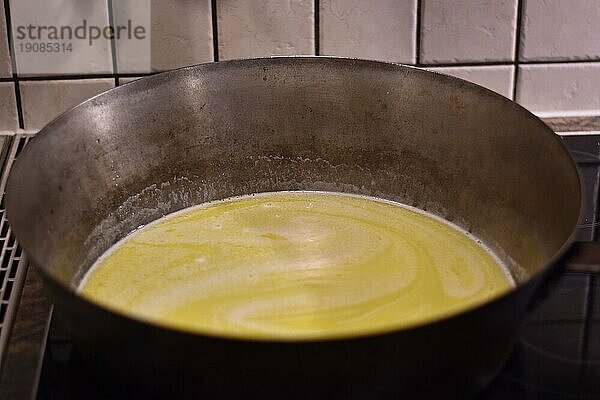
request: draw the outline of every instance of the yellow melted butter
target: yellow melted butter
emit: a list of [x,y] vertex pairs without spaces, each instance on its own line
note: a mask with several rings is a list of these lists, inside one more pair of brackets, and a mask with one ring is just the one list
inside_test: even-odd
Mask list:
[[132,233],[102,256],[83,279],[80,289],[81,295],[115,310],[169,327],[190,331],[246,338],[326,338],[356,335],[405,327],[442,318],[475,306],[500,295],[515,285],[506,270],[488,250],[463,231],[447,222],[411,207],[370,197],[321,192],[276,192],[234,198],[193,207],[164,217]]

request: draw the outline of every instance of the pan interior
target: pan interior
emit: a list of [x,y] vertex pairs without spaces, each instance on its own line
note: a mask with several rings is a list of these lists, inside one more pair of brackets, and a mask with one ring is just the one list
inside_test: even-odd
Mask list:
[[52,279],[73,291],[96,259],[129,232],[164,215],[205,202],[253,193],[295,190],[331,191],[373,196],[417,207],[450,221],[484,241],[510,270],[518,285],[526,281],[554,258],[570,237],[579,217],[580,202],[579,181],[575,166],[558,138],[537,118],[505,98],[464,81],[408,67],[368,61],[328,58],[301,57],[231,61],[200,65],[145,78],[104,93],[61,116],[39,133],[21,154],[12,171],[7,190],[7,211],[14,231],[30,258]]
[[398,329],[438,320],[474,307],[504,294],[515,286],[509,273],[498,260],[480,241],[446,221],[414,208],[370,197],[323,192],[294,191],[269,193],[233,198],[192,207],[162,218],[134,232],[105,253],[85,276],[78,292],[90,300],[131,316],[163,325],[193,332],[250,339],[296,339],[344,337]]

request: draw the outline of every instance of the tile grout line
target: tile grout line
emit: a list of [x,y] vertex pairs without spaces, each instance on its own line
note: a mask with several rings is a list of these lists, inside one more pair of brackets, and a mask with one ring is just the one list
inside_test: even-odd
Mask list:
[[18,79],[15,79],[14,85],[15,93],[16,103],[18,118],[19,128],[21,129],[25,129],[24,118],[23,106],[22,102],[20,86],[20,83]]
[[77,75],[79,74],[59,75],[50,75],[28,76],[20,77],[18,81],[55,81],[74,80],[97,79],[101,79],[112,78],[116,75],[112,74],[85,74]]
[[[115,74],[107,73],[109,74],[73,74],[57,75],[53,74],[45,75],[26,76],[7,78],[0,78],[0,82],[31,81],[62,80],[87,79],[93,79],[112,78]],[[427,68],[475,67],[498,66],[514,66],[515,63],[507,61],[483,61],[481,62],[442,63],[422,63],[417,66]],[[583,62],[595,64],[600,64],[600,59],[595,60],[581,60],[559,61],[529,61],[519,62],[519,65],[534,65],[557,64],[578,64]],[[116,75],[119,77],[130,77],[147,76],[166,71],[130,73],[122,73]]]
[[[115,87],[119,86],[118,64],[116,48],[116,40],[114,34],[110,40],[112,67]],[[115,25],[114,21],[113,4],[113,0],[107,0],[106,4],[107,4],[108,17],[109,21],[109,25],[114,29]]]
[[422,23],[421,19],[422,9],[422,0],[417,0],[416,5],[416,16],[415,39],[415,56],[414,61],[416,66],[425,66],[425,64],[421,64],[421,49]]
[[219,54],[218,26],[217,5],[217,0],[211,0],[211,19],[212,25],[213,57],[213,61],[217,62],[220,59]]
[[313,4],[314,10],[314,29],[313,33],[314,37],[314,52],[316,56],[320,56],[320,0],[314,0]]
[[514,67],[513,75],[512,94],[512,100],[517,102],[518,86],[519,70],[520,60],[519,62],[520,55],[520,51],[521,35],[524,4],[525,0],[517,0],[516,30],[515,33],[515,47],[513,63]]
[[592,63],[596,63],[600,62],[600,58],[591,58],[589,59],[576,59],[554,60],[529,60],[519,61],[519,65],[535,65],[556,64],[571,64]]
[[12,34],[12,23],[10,11],[10,4],[9,0],[4,0],[4,16],[6,24],[7,37],[12,73],[12,81],[14,85],[15,100],[17,111],[19,129],[24,129],[24,119],[21,95],[20,86],[17,70],[15,51]]
[[515,65],[509,61],[491,61],[487,62],[471,62],[449,63],[419,63],[417,66],[424,68],[434,68],[438,67],[442,68],[455,67],[474,67],[497,66],[510,66]]

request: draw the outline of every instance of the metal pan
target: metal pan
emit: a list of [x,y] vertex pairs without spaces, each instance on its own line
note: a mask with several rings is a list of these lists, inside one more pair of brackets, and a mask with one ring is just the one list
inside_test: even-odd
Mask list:
[[[69,324],[81,355],[89,364],[139,383],[150,394],[169,392],[188,396],[201,388],[223,398],[251,393],[269,397],[342,396],[373,397],[402,394],[408,398],[453,398],[476,392],[492,379],[510,352],[519,325],[541,286],[560,269],[558,262],[570,245],[580,212],[580,185],[576,167],[558,137],[536,117],[508,99],[465,81],[401,65],[360,60],[314,57],[228,61],[194,66],[145,78],[101,94],[65,113],[38,133],[16,161],[9,179],[6,203],[12,230],[49,287],[59,316]],[[506,262],[517,282],[517,288],[503,297],[446,319],[408,329],[382,332],[368,336],[304,341],[275,340],[253,341],[196,334],[163,328],[115,313],[79,297],[74,290],[82,275],[102,252],[135,228],[171,212],[206,201],[255,192],[299,189],[339,191],[371,195],[411,204],[444,217],[476,234]]]

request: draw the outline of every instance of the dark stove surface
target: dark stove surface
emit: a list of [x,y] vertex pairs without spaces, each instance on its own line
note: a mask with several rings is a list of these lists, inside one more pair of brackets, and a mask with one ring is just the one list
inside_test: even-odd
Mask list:
[[562,278],[554,293],[531,314],[523,326],[515,348],[511,357],[498,377],[478,399],[600,399],[600,280],[597,275],[569,273]]
[[[600,399],[600,274],[571,272],[564,275],[550,295],[528,318],[523,326],[512,355],[496,378],[475,400],[502,399]],[[89,371],[79,359],[70,342],[57,322],[53,320],[49,332],[37,395],[37,400],[131,398],[135,397],[136,389]],[[596,136],[563,137],[580,168],[585,194],[585,207],[578,239],[586,241],[597,241],[598,193],[600,182],[600,137]]]
[[[512,355],[495,380],[474,400],[537,399],[600,399],[600,277],[590,273],[568,273],[563,276],[553,292],[530,316],[524,325]],[[38,400],[81,399],[135,398],[136,389],[89,371],[79,359],[70,342],[54,320],[49,335],[38,393]]]

